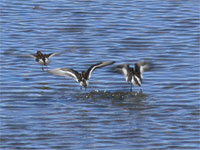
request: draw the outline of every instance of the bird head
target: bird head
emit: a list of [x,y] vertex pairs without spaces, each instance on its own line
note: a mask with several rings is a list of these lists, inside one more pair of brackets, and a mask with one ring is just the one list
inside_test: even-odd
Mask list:
[[133,68],[130,68],[131,72],[134,73],[135,72]]
[[37,51],[36,55],[37,54],[39,56],[43,55],[42,54],[42,52],[41,51]]
[[83,70],[81,76],[82,74],[82,78],[87,79],[87,73],[84,71]]

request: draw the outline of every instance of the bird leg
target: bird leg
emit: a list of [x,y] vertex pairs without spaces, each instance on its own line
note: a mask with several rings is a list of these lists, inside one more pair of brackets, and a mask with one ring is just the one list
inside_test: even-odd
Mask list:
[[48,70],[48,66],[46,66],[47,72]]
[[134,91],[132,90],[133,86],[131,82],[130,84],[131,84],[130,92]]

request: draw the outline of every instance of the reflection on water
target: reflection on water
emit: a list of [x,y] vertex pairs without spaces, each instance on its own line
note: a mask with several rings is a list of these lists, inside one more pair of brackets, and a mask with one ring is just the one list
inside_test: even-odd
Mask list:
[[[136,149],[199,149],[199,122],[200,72],[199,67],[200,63],[199,44],[199,10],[197,1],[125,1],[99,1],[95,0],[89,1],[22,1],[1,1],[1,36],[0,67],[1,97],[0,112],[1,126],[0,130],[1,136],[0,148],[5,150],[16,149],[96,149],[121,149],[125,150]],[[123,76],[113,72],[113,66],[94,71],[90,80],[90,84],[86,91],[80,89],[80,85],[72,79],[52,75],[45,71],[31,58],[24,57],[26,55],[36,53],[37,49],[45,53],[57,52],[61,55],[52,57],[48,69],[71,67],[80,72],[87,69],[92,64],[104,61],[116,61],[115,66],[126,62],[132,66],[138,61],[143,60],[151,61],[155,66],[151,72],[145,72],[142,87],[134,87],[130,93],[130,85],[126,83]]]

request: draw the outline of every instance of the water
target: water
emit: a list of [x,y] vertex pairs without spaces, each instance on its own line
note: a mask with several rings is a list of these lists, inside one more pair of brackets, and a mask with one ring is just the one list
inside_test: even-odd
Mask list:
[[[1,149],[7,150],[16,149],[40,149],[54,149],[58,150],[75,149],[93,149],[97,150],[104,149],[114,150],[119,149],[127,150],[134,149],[140,150],[149,149],[200,149],[199,111],[200,85],[200,62],[199,13],[200,9],[198,0],[188,1],[174,1],[170,0],[162,1],[134,1],[75,0],[40,1],[36,0],[24,1],[15,0],[9,1],[1,0],[1,58],[0,62],[1,78],[1,102],[0,106],[1,124]],[[148,60],[154,64],[154,70],[144,73],[144,82],[141,89],[134,86],[134,92],[129,92],[130,88],[122,76],[113,72],[113,65],[95,71],[92,75],[89,87],[86,91],[80,89],[79,83],[70,78],[58,77],[41,70],[41,66],[36,63],[32,58],[25,57],[25,55],[35,53],[38,49],[45,53],[57,52],[62,54],[52,58],[48,69],[63,67],[70,67],[80,71],[87,69],[90,65],[101,61],[114,60],[116,64],[127,63],[132,65],[139,60]]]

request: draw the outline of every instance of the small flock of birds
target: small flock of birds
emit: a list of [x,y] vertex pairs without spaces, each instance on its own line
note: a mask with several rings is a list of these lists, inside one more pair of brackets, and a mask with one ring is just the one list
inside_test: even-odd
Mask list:
[[[89,84],[89,80],[93,71],[96,69],[101,68],[106,66],[111,65],[115,63],[115,61],[104,61],[106,62],[101,62],[93,65],[89,67],[89,68],[87,71],[83,71],[80,73],[75,70],[71,68],[58,68],[51,70],[47,71],[50,73],[54,74],[54,75],[71,77],[80,83],[81,87],[87,88]],[[147,71],[151,69],[152,67],[150,62],[142,61],[140,62],[138,62],[135,64],[135,68],[130,67],[129,64],[123,64],[117,65],[115,70],[120,73],[124,75],[127,82],[131,84],[131,92],[132,90],[132,86],[141,86],[143,77],[142,75],[144,71]],[[58,53],[43,54],[41,51],[37,51],[36,54],[27,55],[30,57],[34,58],[38,63],[42,65],[42,70],[44,70],[44,66],[47,66],[50,62],[50,58],[56,55],[58,55]]]

